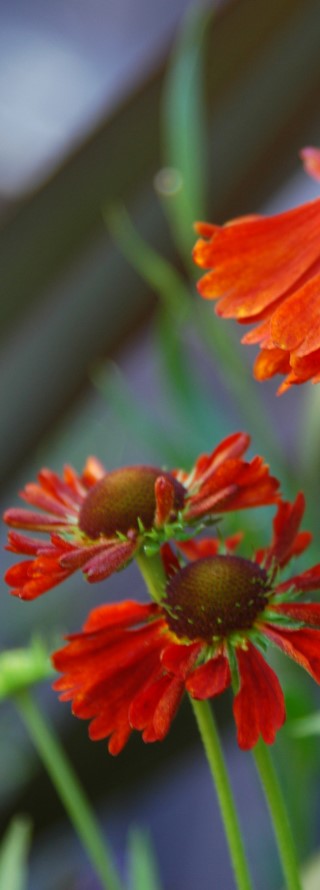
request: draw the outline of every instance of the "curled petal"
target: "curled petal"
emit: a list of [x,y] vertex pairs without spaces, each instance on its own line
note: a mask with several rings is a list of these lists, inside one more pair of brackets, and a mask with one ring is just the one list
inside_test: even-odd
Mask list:
[[61,582],[69,576],[70,572],[61,568],[56,557],[44,556],[35,560],[28,560],[11,567],[5,574],[5,581],[11,588],[11,594],[25,600],[33,600]]
[[267,664],[261,654],[252,644],[248,643],[247,650],[237,649],[237,656],[240,678],[240,689],[234,699],[233,706],[235,720],[237,727],[239,747],[245,750],[252,748],[261,736],[267,744],[272,744],[275,739],[276,732],[280,729],[285,720],[285,708],[283,694],[275,673]]

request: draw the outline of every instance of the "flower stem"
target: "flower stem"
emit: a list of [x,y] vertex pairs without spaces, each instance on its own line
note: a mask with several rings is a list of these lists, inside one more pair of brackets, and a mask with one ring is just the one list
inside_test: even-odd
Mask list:
[[163,599],[166,583],[166,577],[162,561],[159,553],[157,553],[152,556],[148,556],[141,550],[136,557],[136,561],[151,596],[158,604]]
[[25,724],[37,750],[56,789],[72,823],[79,836],[104,890],[123,890],[121,883],[112,860],[112,855],[96,821],[89,804],[75,774],[54,734],[52,727],[43,718],[35,702],[28,691],[23,691],[15,695],[14,700],[17,708]]
[[222,818],[229,847],[230,854],[237,886],[241,890],[252,890],[252,886],[235,805],[226,766],[217,731],[211,707],[208,701],[198,701],[190,699],[208,760],[211,773],[214,781]]
[[299,875],[299,870],[296,856],[295,847],[290,825],[286,806],[270,752],[266,745],[260,740],[253,750],[253,754],[262,785],[265,793],[271,817],[283,870],[288,890],[302,890],[302,884]]

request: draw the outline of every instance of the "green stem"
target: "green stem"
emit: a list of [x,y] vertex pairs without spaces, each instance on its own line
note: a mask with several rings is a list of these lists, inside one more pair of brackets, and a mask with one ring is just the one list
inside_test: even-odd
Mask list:
[[160,554],[157,553],[152,556],[148,556],[141,550],[136,557],[136,561],[151,596],[158,604],[163,598],[164,593],[167,581],[163,565]]
[[121,883],[112,860],[112,855],[102,834],[76,776],[50,726],[43,718],[35,702],[27,690],[15,695],[14,700],[17,708],[27,727],[28,731],[76,831],[101,882],[101,887],[105,890],[123,890]]
[[295,847],[285,803],[279,782],[271,756],[270,752],[266,745],[260,740],[253,750],[253,754],[262,785],[263,786],[272,820],[273,828],[277,843],[283,870],[288,890],[302,890],[302,884],[299,875],[299,870],[296,856]]
[[[207,701],[200,702],[190,698],[208,759],[211,772],[214,780],[222,817],[224,824],[234,871],[239,890],[253,890],[246,861],[242,839],[235,806],[226,768],[211,708]],[[136,559],[150,594],[157,602],[161,601],[166,581],[165,574],[161,558],[159,554],[148,558],[141,550]]]
[[235,805],[227,771],[211,707],[208,701],[197,701],[190,698],[209,764],[210,770],[213,778],[220,807],[221,816],[223,821],[238,890],[252,890],[252,886]]

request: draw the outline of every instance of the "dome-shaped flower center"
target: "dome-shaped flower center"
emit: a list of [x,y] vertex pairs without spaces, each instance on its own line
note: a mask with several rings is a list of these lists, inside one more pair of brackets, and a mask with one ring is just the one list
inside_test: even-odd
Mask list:
[[138,519],[140,519],[146,529],[150,529],[154,521],[156,507],[155,490],[156,479],[161,476],[170,479],[174,487],[175,496],[174,501],[174,512],[183,507],[185,491],[182,485],[169,474],[153,467],[143,466],[134,466],[115,470],[107,474],[89,492],[80,510],[79,523],[79,528],[90,537],[95,539],[101,535],[113,536],[118,532],[125,534],[130,530],[138,530]]
[[167,585],[166,602],[169,608],[167,619],[169,626],[177,636],[192,639],[200,639],[210,642],[214,636],[224,636],[234,631],[250,628],[256,617],[263,609],[267,601],[267,573],[255,563],[240,557],[219,555],[198,560],[174,574]]

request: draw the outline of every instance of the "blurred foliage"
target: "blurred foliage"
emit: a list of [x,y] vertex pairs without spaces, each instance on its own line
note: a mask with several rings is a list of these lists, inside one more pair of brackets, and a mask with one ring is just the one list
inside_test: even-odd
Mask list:
[[30,846],[31,836],[31,823],[27,817],[19,816],[14,819],[9,826],[0,846],[0,885],[3,890],[26,890],[27,884],[27,858]]
[[161,890],[161,885],[151,840],[148,833],[137,828],[132,828],[130,832],[128,843],[128,890]]
[[29,647],[25,649],[17,649],[0,653],[0,700],[11,697],[20,692],[20,691],[53,675],[54,671],[50,663],[49,653],[41,640],[35,637],[31,642]]

